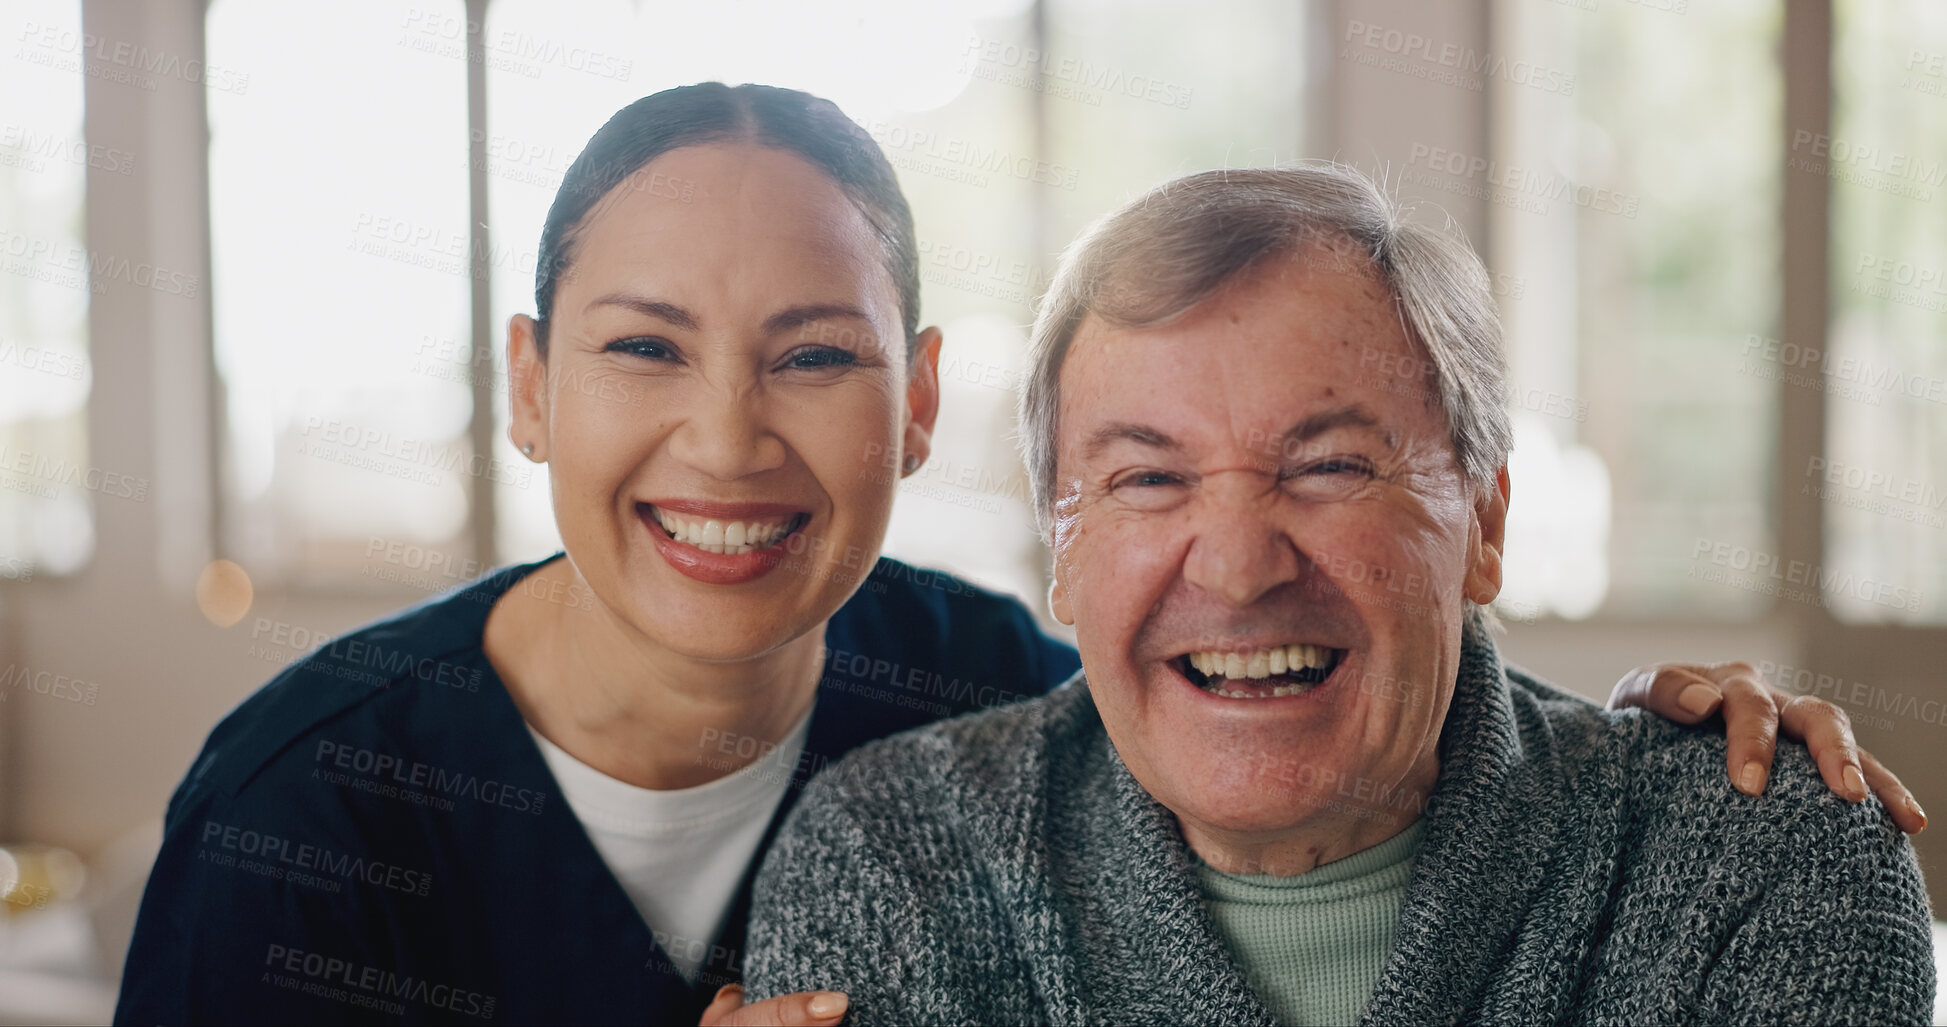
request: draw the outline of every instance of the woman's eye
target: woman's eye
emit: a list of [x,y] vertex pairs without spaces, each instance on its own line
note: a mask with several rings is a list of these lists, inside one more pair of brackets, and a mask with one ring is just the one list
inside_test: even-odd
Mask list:
[[617,352],[652,360],[671,360],[675,358],[674,348],[667,341],[654,338],[640,337],[618,340],[610,343],[604,348],[605,352]]
[[831,347],[812,347],[796,351],[787,358],[785,366],[794,369],[819,369],[849,366],[857,364],[857,357],[848,351]]

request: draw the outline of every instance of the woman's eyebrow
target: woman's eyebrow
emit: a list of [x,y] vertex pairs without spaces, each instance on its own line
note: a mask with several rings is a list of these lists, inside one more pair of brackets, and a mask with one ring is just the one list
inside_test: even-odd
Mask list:
[[605,305],[620,306],[648,316],[655,317],[679,328],[696,331],[699,322],[689,311],[677,305],[631,294],[618,292],[604,295],[592,301],[584,308],[584,312]]

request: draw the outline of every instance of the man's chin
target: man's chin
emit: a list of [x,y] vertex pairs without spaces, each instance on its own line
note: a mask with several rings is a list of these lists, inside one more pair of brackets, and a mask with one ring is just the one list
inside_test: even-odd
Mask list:
[[1143,788],[1181,820],[1216,831],[1253,834],[1299,828],[1314,818],[1331,796],[1315,787],[1301,787],[1286,778],[1296,777],[1295,768],[1281,774],[1280,769],[1301,766],[1297,757],[1267,756],[1260,761],[1221,759],[1207,753],[1206,758],[1173,760],[1167,772],[1159,773],[1133,762],[1129,768]]

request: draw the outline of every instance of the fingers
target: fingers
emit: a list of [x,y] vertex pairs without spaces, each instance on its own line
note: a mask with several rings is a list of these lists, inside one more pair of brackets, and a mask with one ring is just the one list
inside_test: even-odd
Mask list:
[[1798,696],[1785,703],[1780,712],[1780,722],[1789,736],[1802,739],[1819,767],[1822,776],[1830,789],[1852,802],[1863,801],[1868,793],[1848,715],[1832,703],[1810,696]]
[[1870,789],[1892,816],[1897,827],[1906,834],[1917,834],[1927,826],[1927,819],[1924,811],[1897,777],[1868,752],[1861,751],[1859,755],[1864,768],[1864,778]]
[[1762,795],[1774,757],[1780,721],[1779,706],[1772,693],[1760,684],[1755,670],[1744,662],[1713,665],[1705,671],[1716,679],[1724,694],[1722,708],[1727,742],[1726,761],[1734,786],[1747,795]]
[[743,1005],[743,990],[740,985],[731,984],[720,988],[709,1005],[702,1013],[699,1021],[700,1027],[714,1027],[728,1022],[725,1018]]
[[1656,664],[1633,669],[1622,677],[1612,691],[1608,704],[1609,709],[1633,707],[1641,708],[1678,723],[1691,724],[1699,723],[1717,711],[1723,695],[1718,686],[1695,665],[1677,664]]
[[745,1005],[743,987],[733,984],[721,988],[700,1019],[701,1027],[830,1027],[841,1020],[849,1005],[849,999],[844,993],[823,991],[788,994]]
[[1749,795],[1761,795],[1768,779],[1779,735],[1805,743],[1829,789],[1856,803],[1870,793],[1878,797],[1902,831],[1914,835],[1926,827],[1927,816],[1900,780],[1869,754],[1859,749],[1845,710],[1829,702],[1809,696],[1796,696],[1767,683],[1751,664],[1741,661],[1709,665],[1659,664],[1636,668],[1624,675],[1613,690],[1607,706],[1612,709],[1638,707],[1677,723],[1697,724],[1721,712],[1727,737],[1726,765],[1735,787]]

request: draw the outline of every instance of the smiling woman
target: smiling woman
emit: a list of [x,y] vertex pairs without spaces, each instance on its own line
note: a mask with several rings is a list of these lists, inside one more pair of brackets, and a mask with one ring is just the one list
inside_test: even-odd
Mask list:
[[[830,103],[793,90],[709,83],[655,94],[618,111],[569,169],[543,231],[534,311],[509,323],[511,434],[518,450],[551,468],[552,505],[566,555],[506,570],[327,646],[273,681],[220,725],[177,795],[127,965],[121,1021],[291,1020],[479,1015],[514,1022],[694,1022],[718,987],[738,980],[749,877],[779,814],[822,766],[869,739],[1057,684],[1077,667],[1073,650],[1042,635],[1019,602],[878,557],[899,478],[926,457],[937,407],[938,330],[918,328],[918,275],[911,215],[880,150]],[[467,1008],[436,1006],[382,984],[410,979],[469,996]],[[805,995],[746,1014],[832,1023]],[[272,861],[225,839],[274,839]],[[345,871],[352,855],[377,875]],[[385,881],[419,882],[401,896]]]

